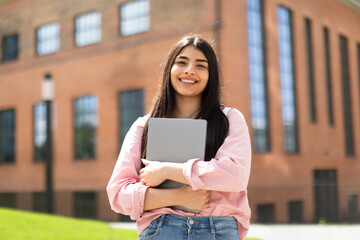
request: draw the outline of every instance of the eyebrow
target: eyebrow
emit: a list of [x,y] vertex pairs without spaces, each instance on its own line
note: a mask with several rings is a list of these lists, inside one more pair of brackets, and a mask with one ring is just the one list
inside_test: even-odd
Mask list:
[[[209,62],[205,59],[197,59],[194,61],[199,62],[203,62],[207,63]],[[182,55],[178,56],[175,58],[186,59],[184,60],[188,60],[190,59],[186,56],[180,56]]]

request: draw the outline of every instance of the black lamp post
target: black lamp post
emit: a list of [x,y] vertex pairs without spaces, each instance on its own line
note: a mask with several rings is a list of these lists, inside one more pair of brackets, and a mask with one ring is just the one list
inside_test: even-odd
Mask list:
[[46,106],[46,132],[45,153],[46,175],[46,188],[47,208],[49,213],[53,213],[53,183],[52,162],[52,158],[53,154],[52,147],[52,103],[54,96],[54,87],[51,74],[47,73],[44,77],[42,84],[42,96],[45,102]]

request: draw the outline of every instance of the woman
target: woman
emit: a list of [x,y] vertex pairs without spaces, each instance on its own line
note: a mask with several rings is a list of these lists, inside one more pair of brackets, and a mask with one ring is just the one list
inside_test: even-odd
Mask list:
[[[181,39],[170,52],[163,72],[162,83],[156,98],[150,114],[137,120],[132,126],[125,139],[113,173],[107,187],[111,207],[115,211],[129,216],[136,221],[140,239],[239,239],[244,240],[249,226],[250,212],[247,196],[247,186],[250,172],[251,154],[251,148],[248,130],[244,117],[236,108],[224,108],[220,103],[220,83],[216,56],[210,44],[203,39],[196,36],[188,36]],[[206,119],[208,123],[205,159],[191,159],[183,164],[146,161],[147,121],[150,117],[187,118]],[[178,189],[161,189],[153,188],[167,179],[177,181],[186,184]],[[186,208],[194,210],[200,210],[200,213],[186,212],[170,207],[180,205]]]

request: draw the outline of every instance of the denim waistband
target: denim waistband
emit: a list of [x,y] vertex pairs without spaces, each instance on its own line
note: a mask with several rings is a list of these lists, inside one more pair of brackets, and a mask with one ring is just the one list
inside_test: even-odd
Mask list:
[[171,225],[187,227],[202,228],[209,228],[213,230],[219,229],[222,228],[232,228],[237,229],[237,222],[235,218],[230,216],[222,217],[211,216],[207,217],[186,217],[177,215],[169,214],[165,214],[156,219],[154,223],[160,227],[163,225]]

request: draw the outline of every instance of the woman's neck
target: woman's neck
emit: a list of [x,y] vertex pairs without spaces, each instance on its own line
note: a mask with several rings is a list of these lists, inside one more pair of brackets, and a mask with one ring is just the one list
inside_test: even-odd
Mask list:
[[175,118],[195,118],[199,111],[201,107],[201,96],[199,97],[191,97],[181,96],[176,94],[175,97],[175,105],[171,115]]

